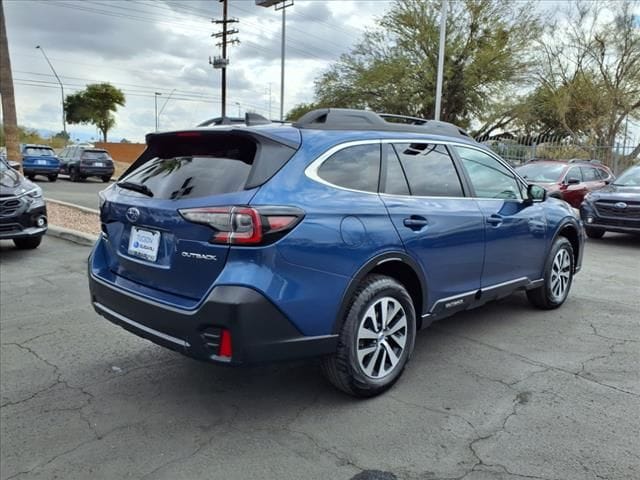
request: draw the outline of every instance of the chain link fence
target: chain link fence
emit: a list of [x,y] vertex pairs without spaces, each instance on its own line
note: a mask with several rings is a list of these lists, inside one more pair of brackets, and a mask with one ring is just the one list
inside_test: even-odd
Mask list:
[[639,155],[631,156],[640,139],[629,139],[625,142],[613,146],[582,144],[570,141],[565,138],[547,137],[509,137],[477,138],[478,142],[483,143],[513,165],[517,166],[530,160],[535,159],[569,160],[576,159],[593,160],[601,162],[613,170],[615,174],[620,173],[630,165],[638,163],[640,159]]

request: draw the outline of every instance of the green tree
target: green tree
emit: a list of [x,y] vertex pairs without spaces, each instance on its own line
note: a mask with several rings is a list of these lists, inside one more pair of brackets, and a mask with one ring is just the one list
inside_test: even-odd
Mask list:
[[[640,23],[633,11],[633,1],[626,1],[590,2],[575,1],[566,11],[561,21],[567,26],[562,29],[552,25],[540,43],[537,77],[540,85],[530,99],[531,109],[537,111],[541,129],[548,129],[561,132],[573,138],[577,143],[605,145],[610,147],[604,160],[611,164],[613,157],[613,149],[622,132],[623,122],[627,119],[640,119]],[[622,158],[623,164],[628,163],[640,155],[639,143],[628,156]]]
[[[378,27],[366,32],[361,42],[349,53],[344,55],[315,81],[315,104],[335,107],[366,108],[383,112],[433,118],[434,111],[438,54],[440,1],[405,0],[396,2],[378,21]],[[441,119],[467,127],[475,120],[482,119],[489,106],[513,95],[514,89],[526,83],[532,67],[531,49],[542,28],[542,22],[533,4],[506,0],[465,0],[451,3],[447,21],[447,33]]]
[[107,133],[115,124],[115,119],[112,113],[116,111],[118,106],[125,106],[125,97],[122,91],[108,83],[102,83],[87,85],[85,90],[69,95],[65,98],[65,105],[66,119],[68,123],[77,124],[94,124],[103,135],[103,141],[107,142]]

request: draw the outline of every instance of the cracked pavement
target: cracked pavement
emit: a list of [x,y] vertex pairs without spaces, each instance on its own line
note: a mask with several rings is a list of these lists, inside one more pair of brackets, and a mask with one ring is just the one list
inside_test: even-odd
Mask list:
[[418,335],[414,355],[401,380],[386,394],[370,400],[354,400],[334,390],[323,380],[315,361],[237,369],[199,363],[140,339],[97,316],[89,305],[85,263],[90,249],[48,237],[37,251],[17,251],[9,242],[0,242],[0,479],[245,479],[405,479],[409,480],[640,479],[640,238],[608,233],[602,240],[588,242],[582,272],[576,277],[569,299],[559,311],[532,310],[523,294],[438,322]]

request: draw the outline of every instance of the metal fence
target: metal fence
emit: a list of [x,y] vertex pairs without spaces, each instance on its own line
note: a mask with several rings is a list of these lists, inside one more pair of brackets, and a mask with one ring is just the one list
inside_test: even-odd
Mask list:
[[578,143],[566,138],[552,137],[533,137],[529,136],[517,137],[510,136],[499,138],[477,138],[476,140],[486,145],[514,166],[519,165],[532,159],[570,160],[575,159],[596,160],[608,166],[617,174],[629,166],[640,161],[638,155],[633,158],[629,157],[638,143],[638,139],[627,139],[627,141],[613,146]]

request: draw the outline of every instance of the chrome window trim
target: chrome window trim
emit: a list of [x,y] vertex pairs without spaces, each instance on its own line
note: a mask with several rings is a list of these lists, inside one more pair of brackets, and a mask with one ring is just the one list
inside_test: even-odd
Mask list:
[[391,194],[380,192],[374,192],[352,189],[334,184],[323,179],[318,175],[318,171],[321,165],[332,155],[342,150],[353,146],[383,144],[406,143],[426,143],[450,146],[456,146],[474,149],[488,155],[497,161],[513,174],[516,181],[519,181],[526,190],[528,184],[509,164],[494,153],[483,148],[477,146],[451,140],[428,139],[411,137],[412,138],[395,138],[375,139],[357,140],[341,143],[333,146],[321,154],[305,168],[304,173],[308,178],[326,186],[349,192],[362,193],[372,195],[382,195],[394,197],[409,198],[438,199],[450,199],[489,200],[516,201],[521,202],[525,200],[524,198],[516,199],[495,199],[483,197],[462,196],[458,197],[430,196],[407,195]]

